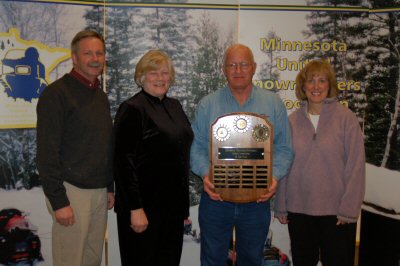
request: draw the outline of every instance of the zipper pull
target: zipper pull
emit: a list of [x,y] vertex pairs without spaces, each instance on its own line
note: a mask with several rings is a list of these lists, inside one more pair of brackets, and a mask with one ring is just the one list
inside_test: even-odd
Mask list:
[[314,133],[313,138],[313,140],[316,140],[317,134],[318,133]]

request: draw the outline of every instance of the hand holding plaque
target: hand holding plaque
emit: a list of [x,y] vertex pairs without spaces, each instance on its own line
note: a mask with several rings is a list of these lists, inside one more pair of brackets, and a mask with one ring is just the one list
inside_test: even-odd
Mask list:
[[273,146],[273,125],[268,121],[267,117],[252,113],[231,113],[224,116],[219,117],[211,126],[210,134],[211,156],[210,178],[214,185],[216,192],[220,194],[225,201],[238,202],[250,202],[255,201],[262,195],[268,192],[268,188],[271,183],[272,176]]

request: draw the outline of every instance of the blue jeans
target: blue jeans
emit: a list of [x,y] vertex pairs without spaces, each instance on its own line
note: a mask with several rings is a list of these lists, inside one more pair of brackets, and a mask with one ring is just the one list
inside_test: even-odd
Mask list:
[[262,265],[263,257],[263,249],[269,228],[271,217],[269,201],[261,203],[252,202],[250,203],[238,203],[215,201],[210,198],[206,192],[203,192],[200,203],[199,210],[199,221],[201,236],[201,255],[200,257],[202,266],[225,266],[228,253],[229,244],[232,237],[233,229],[235,226],[236,234],[236,240],[237,262],[237,266],[258,266]]

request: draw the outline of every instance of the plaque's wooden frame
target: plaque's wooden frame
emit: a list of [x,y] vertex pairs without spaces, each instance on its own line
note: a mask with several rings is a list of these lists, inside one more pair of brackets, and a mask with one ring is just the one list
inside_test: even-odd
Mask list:
[[[246,112],[237,112],[218,117],[215,122],[211,125],[210,132],[210,180],[214,184],[216,192],[220,194],[224,201],[240,203],[244,203],[256,201],[259,197],[267,192],[272,180],[273,152],[273,126],[267,116]],[[230,150],[233,148],[241,151],[249,148],[250,151],[264,149],[263,159],[236,158],[220,159],[219,149],[225,149]],[[260,138],[253,137],[253,132],[256,125],[263,125],[268,128],[269,135],[267,140],[260,140]],[[235,124],[240,118],[250,122],[249,129],[239,129]],[[246,153],[239,152],[238,157],[246,157]],[[223,128],[220,136],[216,132],[222,127]]]

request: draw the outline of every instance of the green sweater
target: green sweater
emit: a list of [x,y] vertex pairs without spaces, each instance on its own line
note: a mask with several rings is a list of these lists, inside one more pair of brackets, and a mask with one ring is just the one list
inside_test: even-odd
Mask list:
[[90,89],[70,74],[67,74],[48,86],[41,96],[37,106],[37,160],[40,179],[46,196],[55,210],[68,206],[69,202],[63,183],[64,181],[83,189],[90,189],[107,187],[112,188],[112,122],[109,104],[106,94],[101,89]]

